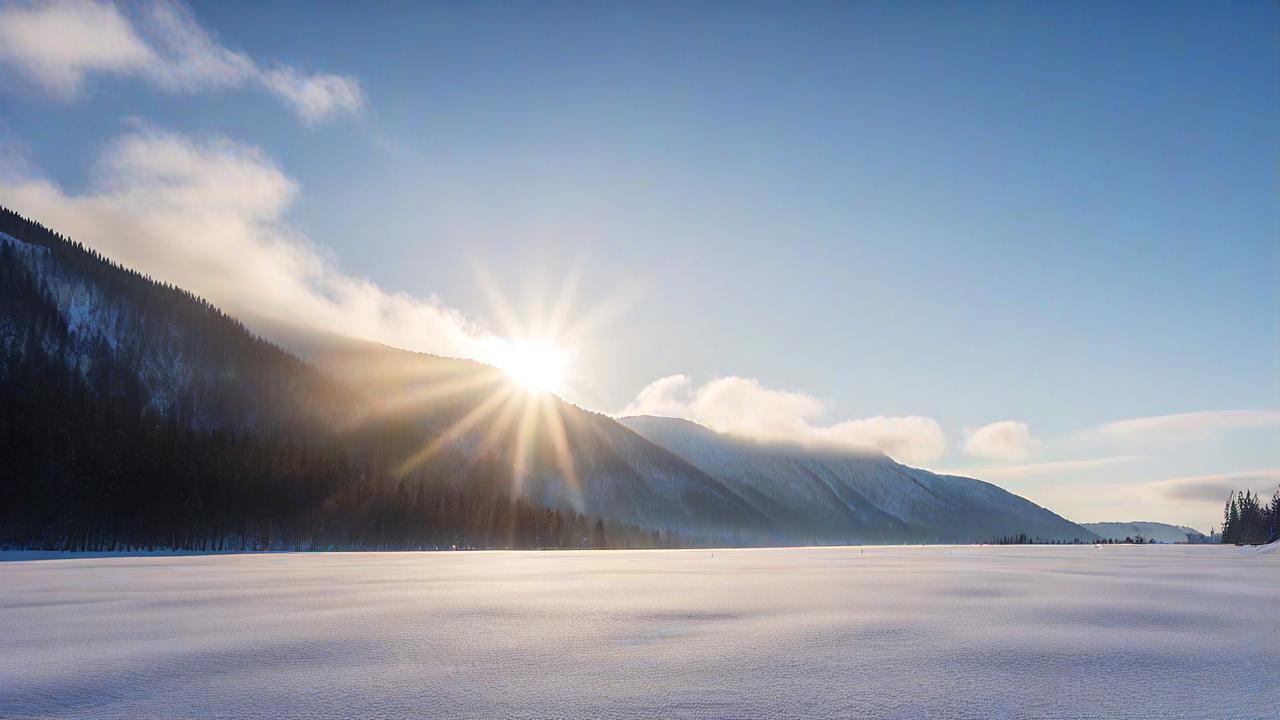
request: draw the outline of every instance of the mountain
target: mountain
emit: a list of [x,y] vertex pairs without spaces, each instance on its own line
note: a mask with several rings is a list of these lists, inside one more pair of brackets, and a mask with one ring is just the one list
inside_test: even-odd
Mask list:
[[197,548],[538,547],[981,540],[1020,535],[1050,539],[1091,537],[1086,531],[993,485],[906,468],[886,458],[760,446],[677,421],[631,418],[624,424],[554,397],[523,392],[500,370],[479,363],[421,354],[308,330],[268,329],[277,346],[188,291],[156,282],[11,211],[0,208],[0,546],[94,549],[163,545]]
[[[318,362],[312,364],[249,332],[242,324],[190,293],[155,282],[9,211],[0,212],[0,448],[8,450],[0,460],[0,543],[19,544],[213,542],[317,546],[498,544],[494,538],[532,535],[535,546],[552,531],[545,528],[495,530],[530,514],[557,528],[583,522],[597,536],[591,518],[611,523],[614,537],[652,543],[654,531],[707,542],[760,542],[768,531],[764,519],[723,484],[610,420],[553,398],[522,393],[498,370],[477,363],[406,352],[375,344],[315,336],[308,347]],[[421,528],[425,521],[454,528],[447,533]],[[555,544],[566,544],[568,531],[555,530]]]
[[419,430],[419,444],[405,453],[407,463],[432,444],[445,444],[472,458],[507,467],[513,491],[543,506],[560,507],[615,521],[689,535],[733,537],[741,528],[756,536],[767,530],[766,519],[718,480],[698,470],[683,459],[622,426],[609,417],[580,408],[549,394],[530,394],[517,387],[502,370],[476,362],[407,351],[377,343],[311,331],[280,328],[272,333],[323,373],[363,396],[375,417],[411,424]]
[[721,434],[686,420],[648,416],[624,417],[620,422],[653,442],[676,453],[744,497],[776,526],[796,538],[836,542],[972,542],[1025,535],[1033,539],[1065,541],[1096,539],[1090,531],[995,485],[969,478],[936,474],[904,466],[883,455],[806,448],[794,445],[762,443]]
[[1130,522],[1111,522],[1083,523],[1082,526],[1093,532],[1101,538],[1111,540],[1121,540],[1140,537],[1148,541],[1175,543],[1199,543],[1208,541],[1208,536],[1193,528],[1154,522],[1134,521]]

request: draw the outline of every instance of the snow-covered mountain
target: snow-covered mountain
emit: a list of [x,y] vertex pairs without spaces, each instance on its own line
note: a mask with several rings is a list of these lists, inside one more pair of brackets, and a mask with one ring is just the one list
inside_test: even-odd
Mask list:
[[13,447],[0,461],[0,539],[54,536],[57,543],[114,543],[123,531],[133,540],[203,543],[229,530],[260,544],[299,538],[356,545],[439,541],[444,532],[420,532],[424,523],[448,524],[457,538],[521,537],[541,545],[550,533],[561,546],[596,518],[613,524],[614,537],[647,540],[655,531],[694,541],[730,543],[976,541],[1019,535],[1047,539],[1092,539],[1090,532],[991,484],[919,471],[880,456],[817,452],[738,441],[686,422],[654,418],[615,420],[548,396],[530,397],[495,367],[310,332],[272,333],[287,349],[260,337],[204,300],[103,260],[90,250],[0,207],[0,427],[0,448]]
[[549,394],[532,396],[517,388],[503,371],[481,363],[402,350],[373,342],[280,327],[272,334],[332,379],[360,394],[376,417],[393,418],[411,425],[421,433],[420,448],[440,439],[459,454],[504,468],[510,490],[541,504],[643,527],[725,539],[739,535],[759,539],[770,532],[766,519],[720,481],[615,422],[611,417],[580,408]]
[[973,542],[1020,535],[1047,540],[1094,540],[1092,532],[995,485],[970,478],[942,475],[904,466],[885,456],[833,450],[817,450],[791,445],[762,443],[721,434],[686,420],[649,416],[623,417],[620,422],[653,442],[668,449],[737,492],[778,527],[800,539],[807,537],[825,541],[876,542],[880,541]]
[[1082,526],[1090,530],[1103,539],[1121,540],[1140,537],[1148,541],[1175,543],[1198,543],[1206,541],[1208,536],[1194,528],[1155,522],[1137,521],[1128,522],[1110,522],[1082,523]]
[[[36,350],[55,356],[92,385],[106,382],[98,375],[111,369],[126,369],[133,391],[149,410],[178,417],[198,428],[259,428],[282,425],[319,427],[347,421],[361,411],[357,397],[282,349],[248,332],[240,323],[198,297],[117,266],[57,236],[31,234],[24,240],[0,231],[0,251],[6,255],[8,268],[29,277],[32,286],[26,295],[10,298],[0,318],[0,351],[20,356]],[[20,337],[19,326],[32,314],[37,315],[28,331],[34,338]],[[39,348],[23,347],[37,339]]]

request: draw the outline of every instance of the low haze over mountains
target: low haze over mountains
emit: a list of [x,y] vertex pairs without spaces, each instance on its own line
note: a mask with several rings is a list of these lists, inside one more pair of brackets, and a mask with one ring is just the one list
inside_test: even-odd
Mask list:
[[1093,540],[1094,533],[989,483],[907,468],[884,456],[767,445],[722,435],[686,421],[652,417],[612,418],[521,389],[495,367],[413,353],[361,341],[290,332],[271,333],[297,356],[251,334],[235,320],[188,292],[151,281],[6,210],[0,217],[0,373],[2,470],[0,544],[105,549],[119,546],[244,547],[540,547],[711,544],[983,541],[1022,536],[1045,541]]
[[1142,539],[1148,541],[1171,543],[1198,543],[1208,541],[1208,536],[1193,528],[1154,522],[1133,521],[1131,522],[1109,522],[1087,523],[1081,524],[1103,539],[1121,541],[1127,538]]

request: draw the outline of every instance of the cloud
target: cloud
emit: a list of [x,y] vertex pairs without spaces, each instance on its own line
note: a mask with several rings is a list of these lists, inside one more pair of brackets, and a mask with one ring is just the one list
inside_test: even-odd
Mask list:
[[683,373],[659,378],[643,388],[618,416],[646,415],[666,417],[685,417],[688,413],[693,379]]
[[732,376],[717,378],[697,387],[687,375],[673,375],[656,380],[641,390],[620,415],[654,415],[687,418],[717,431],[763,441],[791,442],[814,446],[836,447],[865,452],[882,452],[904,462],[928,463],[942,456],[946,449],[945,436],[935,419],[914,416],[854,419],[828,425],[816,423],[826,409],[823,402],[807,394],[767,388],[756,380]]
[[91,70],[120,73],[138,72],[154,59],[146,45],[114,5],[83,1],[22,5],[12,2],[0,7],[0,56],[54,93],[67,97],[78,91],[85,74]]
[[91,246],[117,262],[197,293],[253,326],[257,320],[307,326],[424,352],[486,360],[494,347],[494,338],[463,314],[437,300],[387,291],[369,281],[347,275],[282,219],[298,193],[298,185],[259,150],[221,137],[197,138],[151,129],[140,129],[113,140],[94,168],[90,185],[82,194],[70,193],[50,181],[0,171],[0,194],[6,205]]
[[1182,477],[1159,481],[1149,484],[1151,489],[1169,499],[1217,503],[1224,504],[1232,491],[1251,490],[1267,499],[1280,483],[1280,469],[1261,469],[1241,472]]
[[363,106],[365,97],[358,81],[351,77],[325,74],[306,74],[287,66],[265,68],[245,53],[225,47],[197,23],[190,9],[176,2],[150,0],[123,10],[121,6],[105,0],[45,0],[31,3],[5,2],[0,5],[0,63],[11,67],[55,97],[70,101],[80,94],[89,75],[111,75],[141,78],[168,92],[193,92],[257,84],[290,105],[305,122],[314,123],[342,113],[357,113]]
[[291,68],[285,67],[262,73],[261,78],[262,83],[279,96],[288,100],[305,122],[315,123],[340,112],[354,112],[363,105],[363,94],[358,82],[353,78],[331,75],[304,75]]
[[989,424],[968,432],[963,450],[967,455],[1001,461],[1015,461],[1025,459],[1039,443],[1031,434],[1027,423],[1007,420]]
[[1222,411],[1205,411],[1137,418],[1107,423],[1095,429],[1094,433],[1111,438],[1152,442],[1182,440],[1198,437],[1222,430],[1280,425],[1280,410],[1226,410]]

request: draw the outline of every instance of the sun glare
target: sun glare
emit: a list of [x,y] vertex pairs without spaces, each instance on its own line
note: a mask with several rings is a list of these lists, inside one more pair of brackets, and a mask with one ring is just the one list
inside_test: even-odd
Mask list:
[[559,391],[563,379],[566,353],[543,342],[529,341],[505,343],[496,364],[509,375],[527,391],[536,394]]

